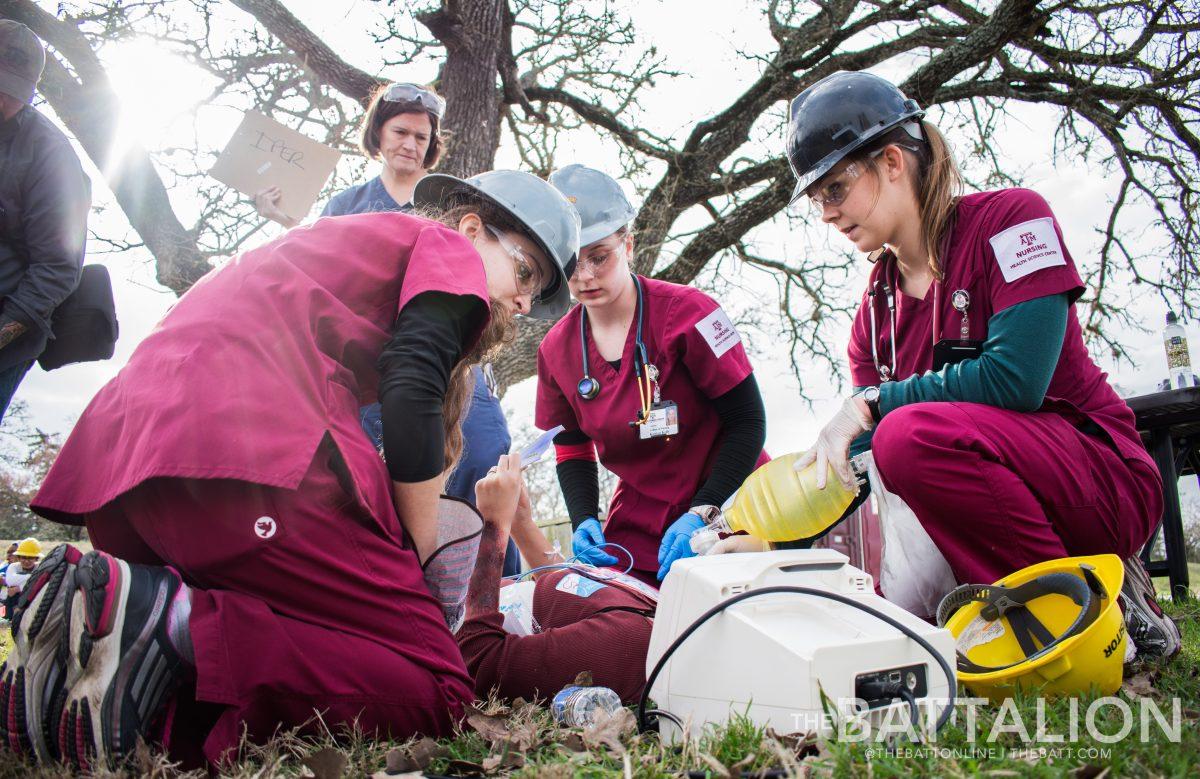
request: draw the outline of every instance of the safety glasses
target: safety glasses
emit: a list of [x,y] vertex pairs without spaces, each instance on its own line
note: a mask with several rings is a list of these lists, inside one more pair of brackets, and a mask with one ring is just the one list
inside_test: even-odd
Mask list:
[[[812,208],[820,213],[826,205],[835,207],[841,205],[848,196],[855,182],[862,176],[866,169],[865,165],[858,162],[851,162],[839,173],[820,182],[812,187],[807,194]],[[866,159],[873,159],[884,153],[882,148],[869,153]]]
[[[859,162],[851,162],[839,173],[813,186],[807,194],[812,208],[817,212],[821,212],[826,205],[835,207],[841,205],[848,196],[854,184],[866,170],[866,165]],[[923,138],[919,125],[913,124],[911,129],[907,126],[903,128],[919,140]],[[882,155],[886,146],[869,153],[865,159],[872,160]],[[918,154],[920,149],[901,143],[895,143],[901,148]]]
[[592,253],[586,256],[582,256],[578,259],[574,270],[571,276],[572,280],[578,278],[580,272],[586,268],[594,276],[601,275],[624,245],[622,242],[618,247],[607,249],[602,252]]
[[444,99],[427,89],[411,83],[393,83],[388,88],[382,99],[391,102],[419,102],[424,109],[431,113],[439,119],[443,116],[446,104]]
[[514,262],[514,272],[518,290],[522,294],[529,294],[533,299],[537,300],[543,287],[543,281],[537,263],[531,258],[519,247],[509,241],[501,230],[491,225],[485,225],[488,232],[498,241],[501,246],[512,258]]

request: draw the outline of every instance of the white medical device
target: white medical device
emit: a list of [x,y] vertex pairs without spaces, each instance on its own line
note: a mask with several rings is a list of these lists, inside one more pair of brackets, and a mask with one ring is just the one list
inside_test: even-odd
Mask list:
[[[899,708],[906,714],[925,699],[944,702],[951,692],[944,668],[929,651],[896,627],[863,610],[827,597],[780,591],[741,600],[706,621],[676,648],[653,682],[649,693],[657,708],[676,716],[697,736],[707,724],[725,724],[732,715],[745,713],[756,724],[773,727],[777,733],[816,732],[828,735],[834,728],[822,703],[822,692],[839,711],[854,710],[876,722],[890,709]],[[648,678],[672,643],[710,609],[734,596],[772,587],[803,587],[843,597],[884,614],[920,636],[943,657],[952,673],[955,666],[954,639],[948,630],[937,628],[877,596],[871,575],[850,565],[846,556],[833,550],[811,549],[693,557],[675,562],[662,587],[647,658]],[[665,717],[659,717],[660,731],[667,741],[679,737],[680,729]],[[904,699],[894,696],[902,688]]]

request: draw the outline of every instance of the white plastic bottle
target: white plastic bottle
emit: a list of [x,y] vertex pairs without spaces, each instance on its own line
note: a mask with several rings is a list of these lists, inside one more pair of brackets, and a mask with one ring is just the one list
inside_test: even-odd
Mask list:
[[593,686],[585,687],[573,685],[564,688],[555,695],[551,704],[552,715],[557,722],[572,727],[585,727],[595,722],[595,713],[602,708],[610,714],[621,708],[622,702],[616,692],[606,687]]
[[1186,331],[1179,323],[1176,314],[1172,311],[1168,311],[1163,335],[1168,367],[1170,388],[1175,389],[1193,386],[1193,373],[1188,348]]

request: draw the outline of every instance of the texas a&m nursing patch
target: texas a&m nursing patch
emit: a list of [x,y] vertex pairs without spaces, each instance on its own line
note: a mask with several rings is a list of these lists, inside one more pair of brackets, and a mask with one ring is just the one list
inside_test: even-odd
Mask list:
[[741,342],[740,335],[726,313],[719,307],[710,314],[696,323],[695,328],[704,338],[716,357],[720,357],[736,345]]
[[1006,282],[1012,282],[1038,270],[1050,267],[1066,265],[1066,260],[1051,217],[1044,217],[1025,222],[1006,229],[989,239],[1002,273]]

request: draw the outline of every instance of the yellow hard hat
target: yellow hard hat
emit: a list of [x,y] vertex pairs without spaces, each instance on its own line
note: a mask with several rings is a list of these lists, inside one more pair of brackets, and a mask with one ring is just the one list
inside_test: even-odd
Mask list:
[[37,539],[31,537],[26,538],[19,542],[17,549],[15,554],[20,557],[40,557],[41,553],[41,546]]
[[1025,568],[992,585],[961,585],[946,596],[938,607],[938,624],[947,627],[956,639],[959,680],[974,694],[996,702],[1011,696],[1019,686],[1047,695],[1073,695],[1094,687],[1103,695],[1113,694],[1121,687],[1126,638],[1125,620],[1117,601],[1123,582],[1124,570],[1120,557],[1109,554],[1056,559]]

